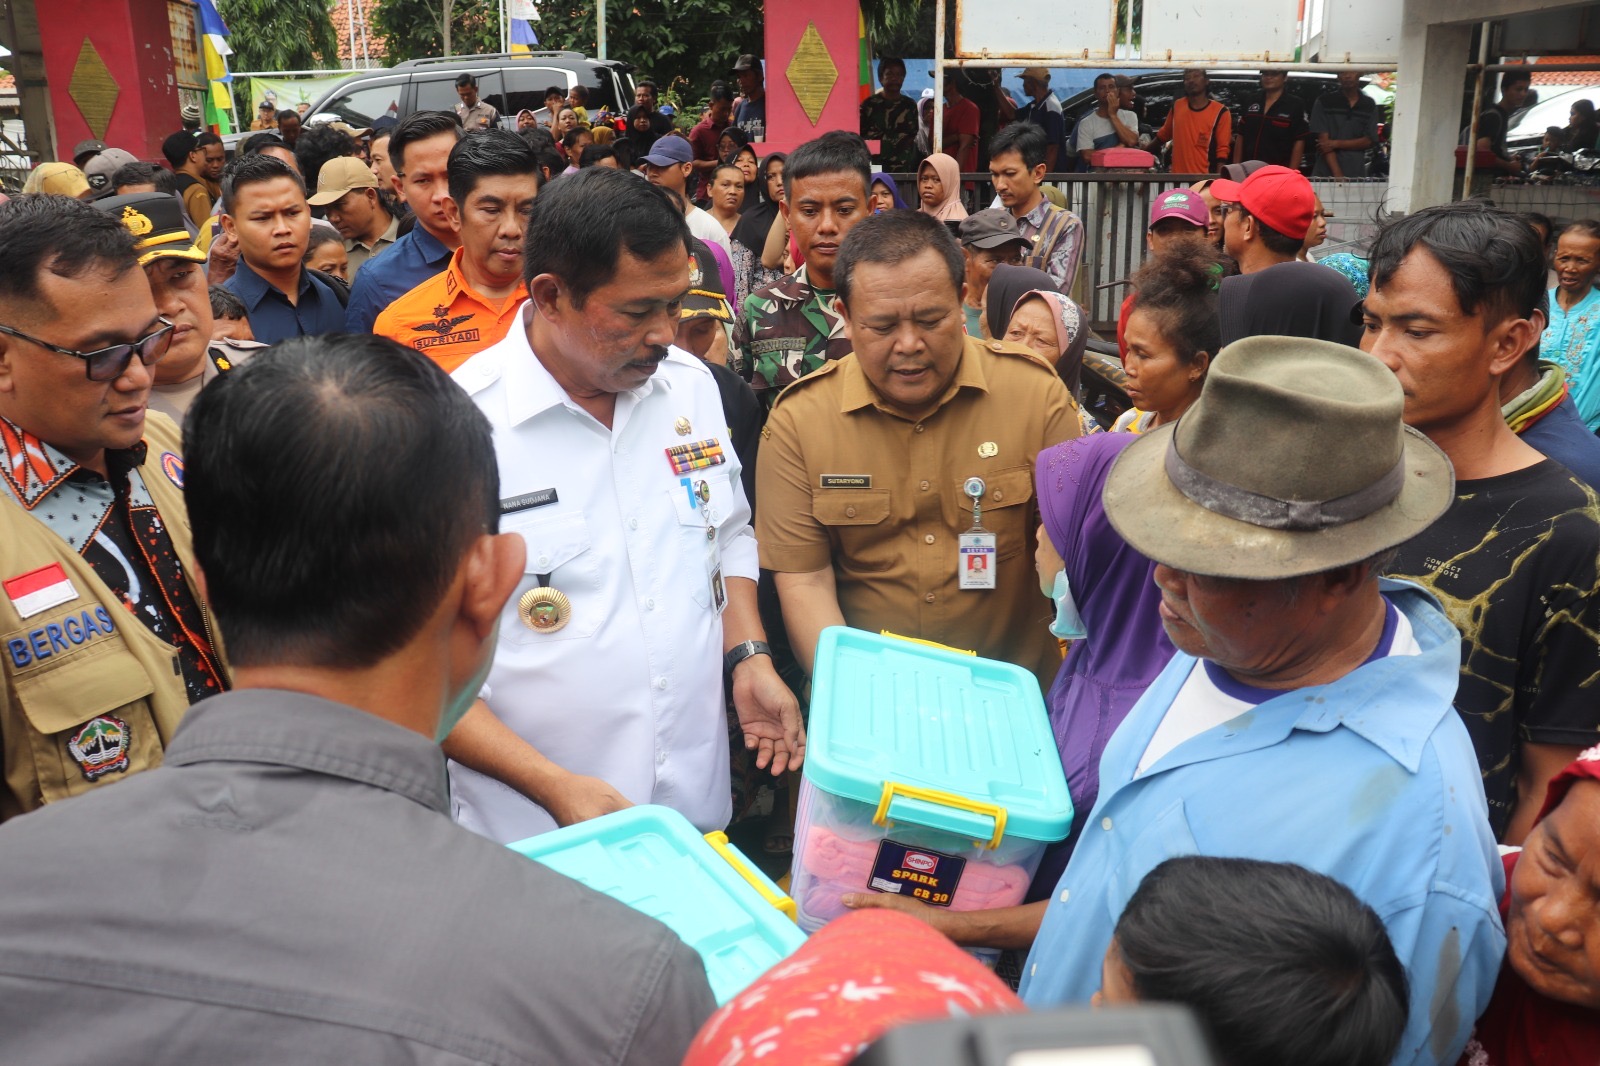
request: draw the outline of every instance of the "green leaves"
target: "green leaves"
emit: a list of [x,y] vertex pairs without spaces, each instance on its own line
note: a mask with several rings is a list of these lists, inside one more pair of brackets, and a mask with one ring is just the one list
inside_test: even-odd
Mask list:
[[218,10],[231,33],[229,44],[234,50],[229,69],[248,72],[334,68],[339,66],[337,37],[330,17],[327,0],[217,0]]

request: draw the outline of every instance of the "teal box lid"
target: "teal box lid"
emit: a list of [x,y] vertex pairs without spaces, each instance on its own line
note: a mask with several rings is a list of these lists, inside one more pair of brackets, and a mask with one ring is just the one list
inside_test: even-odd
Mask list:
[[665,806],[641,805],[507,845],[511,849],[662,922],[702,956],[710,986],[719,1004],[727,1001],[804,942],[805,934],[778,906],[794,907],[781,890],[717,833],[715,848],[682,814]]
[[[823,630],[816,652],[804,777],[826,792],[876,807],[887,801],[888,821],[904,820],[981,839],[996,835],[996,819],[984,806],[1003,808],[1004,836],[1049,842],[1066,838],[1074,815],[1062,765],[1035,675],[1017,666],[837,625]],[[915,794],[927,790],[964,797],[975,806],[959,805]]]

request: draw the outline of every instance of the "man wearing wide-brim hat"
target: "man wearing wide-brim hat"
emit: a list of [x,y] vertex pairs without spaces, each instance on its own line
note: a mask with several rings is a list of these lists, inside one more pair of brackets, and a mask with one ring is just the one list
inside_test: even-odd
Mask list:
[[[1168,857],[1193,853],[1295,863],[1340,879],[1378,912],[1410,977],[1410,1019],[1395,1063],[1453,1062],[1492,991],[1504,942],[1495,910],[1504,885],[1472,744],[1452,704],[1460,658],[1459,636],[1433,599],[1417,587],[1378,577],[1393,549],[1428,527],[1452,501],[1453,474],[1444,453],[1402,422],[1403,392],[1384,365],[1352,348],[1319,340],[1265,336],[1230,344],[1215,359],[1200,399],[1180,421],[1143,436],[1123,453],[1105,483],[1104,510],[1127,543],[1154,560],[1162,623],[1179,651],[1113,734],[1100,764],[1100,794],[1050,903],[1024,973],[1022,996],[1033,1008],[1088,1000],[1097,988],[1116,918],[1146,872]],[[1329,982],[1341,981],[1337,961],[1327,960]]]

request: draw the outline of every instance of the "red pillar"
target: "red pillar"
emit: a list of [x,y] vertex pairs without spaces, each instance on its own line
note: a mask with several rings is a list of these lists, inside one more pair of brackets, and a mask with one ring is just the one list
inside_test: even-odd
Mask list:
[[[855,130],[859,129],[859,0],[814,0],[810,3],[769,3],[765,4],[766,108],[768,136],[762,151],[787,151],[824,132],[836,129]],[[815,123],[800,102],[805,79],[800,78],[801,85],[791,84],[790,65],[813,24],[837,73]]]
[[49,85],[59,156],[68,160],[74,144],[94,137],[148,160],[159,160],[161,140],[181,127],[167,0],[38,0],[37,10],[45,69]]

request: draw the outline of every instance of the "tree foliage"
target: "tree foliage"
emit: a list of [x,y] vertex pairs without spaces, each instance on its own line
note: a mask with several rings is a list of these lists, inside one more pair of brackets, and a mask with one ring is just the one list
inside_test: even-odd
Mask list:
[[[451,54],[473,55],[500,51],[499,8],[496,0],[382,0],[372,8],[372,26],[382,41],[384,53],[391,64],[409,59],[435,57]],[[444,36],[447,25],[449,33],[448,47]]]
[[[607,56],[634,64],[637,77],[650,76],[675,98],[699,103],[715,79],[731,80],[730,67],[741,53],[763,54],[763,14],[760,0],[607,0]],[[452,54],[472,54],[499,51],[498,0],[379,0],[374,9],[373,23],[384,40],[389,61],[446,55],[443,30],[444,4],[451,4],[449,20]],[[863,0],[863,12],[872,40],[892,40],[908,54],[931,54],[933,5],[925,0]],[[548,0],[539,4],[540,20],[533,25],[542,49],[567,49],[593,57],[596,53],[596,9],[594,0]]]
[[337,35],[331,20],[327,0],[217,0],[217,8],[230,31],[229,44],[235,52],[228,65],[234,70],[250,72],[316,69],[331,69],[339,67]]

